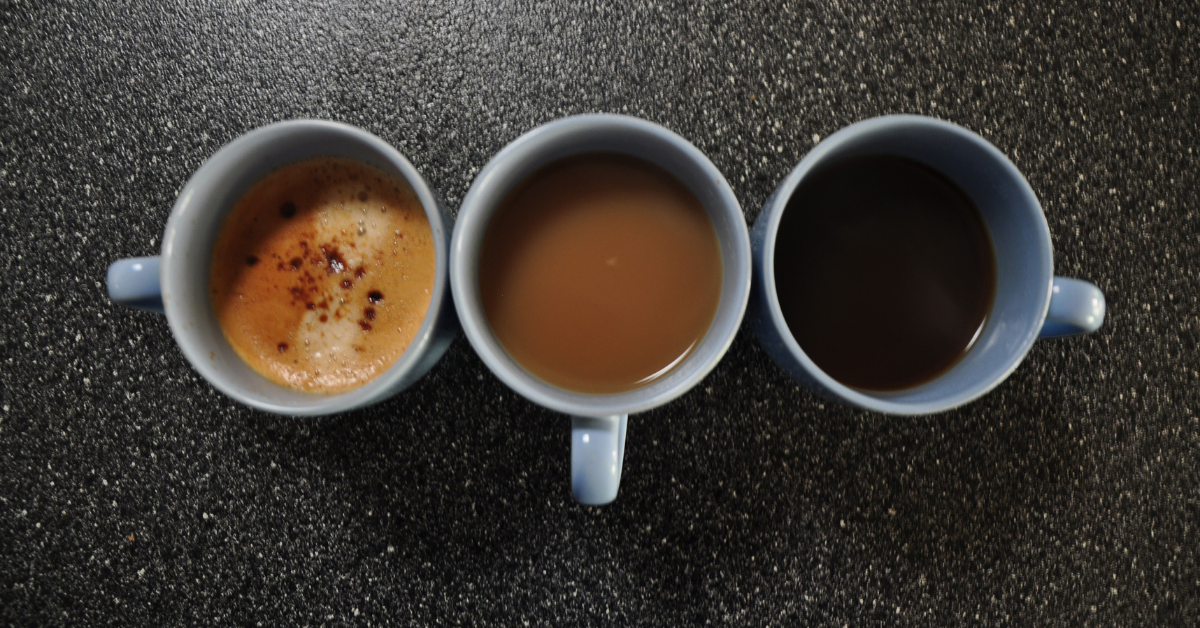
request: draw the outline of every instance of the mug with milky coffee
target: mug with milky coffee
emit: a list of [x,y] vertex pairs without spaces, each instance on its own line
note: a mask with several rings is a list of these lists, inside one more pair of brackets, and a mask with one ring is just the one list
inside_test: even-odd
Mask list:
[[532,130],[498,153],[475,180],[462,205],[452,243],[451,280],[455,300],[466,335],[487,366],[511,388],[536,403],[572,416],[572,490],[576,499],[588,505],[613,501],[619,485],[628,415],[664,404],[690,389],[712,369],[731,343],[744,313],[750,285],[750,248],[744,217],[726,181],[708,159],[683,138],[649,122],[624,116],[586,115],[563,119]]
[[109,268],[108,287],[112,300],[143,309],[163,311],[185,357],[214,386],[235,399],[262,410],[291,415],[330,414],[377,402],[402,390],[426,372],[445,351],[457,328],[448,288],[449,216],[439,199],[407,160],[379,138],[356,128],[332,122],[304,120],[272,124],[235,139],[204,163],[182,190],[168,221],[160,257],[119,260]]

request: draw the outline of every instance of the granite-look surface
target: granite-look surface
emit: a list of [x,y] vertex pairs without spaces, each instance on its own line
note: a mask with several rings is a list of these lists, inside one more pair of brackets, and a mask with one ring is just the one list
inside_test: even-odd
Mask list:
[[[305,2],[87,3],[0,0],[0,561],[0,622],[6,625],[237,626],[614,625],[843,626],[1195,626],[1200,624],[1200,430],[1200,7],[1193,2],[1079,3],[862,1],[626,3]],[[905,112],[939,116],[975,130],[1011,156],[1045,204],[1061,274],[1094,280],[1108,295],[1109,321],[1096,336],[1038,343],[1020,368],[989,396],[960,410],[925,418],[884,417],[835,406],[796,388],[744,330],[718,368],[685,398],[632,420],[622,490],[616,504],[598,510],[575,505],[568,494],[568,421],[516,397],[488,373],[462,337],[425,380],[384,404],[342,416],[305,421],[252,412],[215,392],[184,362],[162,317],[110,305],[103,285],[106,266],[118,257],[155,254],[174,196],[204,158],[243,132],[276,120],[316,116],[360,125],[400,148],[454,209],[489,156],[528,129],[566,114],[619,111],[661,123],[696,143],[727,176],[751,221],[772,189],[820,138],[870,115]]]

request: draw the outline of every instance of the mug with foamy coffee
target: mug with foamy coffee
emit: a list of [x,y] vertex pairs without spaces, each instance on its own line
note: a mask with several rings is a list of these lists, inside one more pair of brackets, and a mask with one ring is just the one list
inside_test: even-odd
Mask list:
[[288,415],[321,415],[343,411],[381,401],[417,380],[444,354],[457,329],[448,289],[449,215],[429,186],[406,159],[380,139],[360,129],[334,122],[303,120],[269,125],[237,138],[206,161],[183,188],[168,221],[160,257],[119,260],[108,269],[108,290],[114,302],[164,312],[181,350],[194,367],[220,391],[257,409]]
[[489,368],[510,387],[533,402],[572,416],[572,490],[578,502],[595,505],[612,502],[619,487],[628,414],[661,406],[690,389],[712,369],[732,342],[744,313],[750,285],[750,247],[744,217],[726,181],[712,163],[683,138],[645,120],[615,115],[582,115],[555,121],[524,134],[496,155],[479,174],[462,203],[451,247],[451,284],[460,319],[469,340]]
[[755,284],[750,316],[759,340],[774,360],[794,377],[819,393],[866,409],[891,414],[927,414],[947,410],[972,401],[1001,383],[1020,363],[1036,339],[1090,333],[1102,326],[1106,302],[1100,290],[1089,282],[1054,276],[1050,232],[1035,194],[1017,169],[999,150],[972,132],[942,120],[901,114],[867,120],[838,131],[815,147],[777,188],[753,226]]

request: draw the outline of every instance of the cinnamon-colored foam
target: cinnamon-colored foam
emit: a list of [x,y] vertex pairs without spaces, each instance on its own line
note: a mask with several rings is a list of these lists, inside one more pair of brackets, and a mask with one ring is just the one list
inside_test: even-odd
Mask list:
[[210,279],[211,303],[229,344],[249,366],[276,384],[312,393],[336,393],[362,386],[387,370],[412,342],[429,306],[435,278],[435,249],[428,217],[409,186],[364,163],[342,158],[318,158],[286,165],[257,182],[240,200],[225,221],[213,251]]

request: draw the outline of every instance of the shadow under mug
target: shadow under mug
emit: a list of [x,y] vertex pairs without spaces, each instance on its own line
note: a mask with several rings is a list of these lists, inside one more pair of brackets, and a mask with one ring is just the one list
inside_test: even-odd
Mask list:
[[[970,402],[1000,384],[1020,363],[1036,339],[1089,333],[1099,328],[1105,316],[1105,299],[1098,287],[1083,281],[1054,276],[1050,232],[1036,195],[1015,166],[996,148],[976,134],[954,124],[923,116],[895,115],[865,120],[840,130],[816,146],[785,179],[767,201],[752,230],[755,278],[750,317],[761,344],[780,366],[802,384],[828,397],[881,413],[915,415],[945,411]],[[907,157],[933,168],[957,184],[980,210],[995,250],[997,272],[994,302],[978,339],[955,365],[932,381],[907,389],[885,392],[859,390],[840,383],[821,370],[802,350],[785,322],[776,290],[774,261],[780,220],[794,191],[809,174],[822,167],[854,156],[879,154]]]
[[[451,246],[451,285],[460,320],[467,338],[489,369],[510,388],[537,404],[572,416],[571,475],[573,497],[583,504],[602,505],[616,498],[620,479],[628,414],[647,410],[669,402],[692,388],[718,363],[736,335],[748,301],[751,278],[751,251],[745,220],[739,204],[721,173],[701,152],[683,138],[655,124],[627,116],[594,114],[569,117],[538,127],[509,144],[488,163],[474,181],[460,208]],[[481,303],[478,268],[481,244],[495,210],[514,187],[546,164],[572,155],[598,152],[619,153],[645,159],[665,169],[693,193],[704,207],[718,236],[723,278],[718,308],[705,336],[684,360],[664,376],[643,387],[615,394],[587,394],[556,387],[530,374],[508,354],[492,332]]]
[[[107,286],[111,300],[131,307],[164,313],[176,342],[191,365],[218,390],[248,406],[276,414],[312,416],[342,412],[381,401],[402,390],[425,374],[446,350],[457,332],[457,321],[451,305],[448,286],[448,251],[452,220],[444,205],[412,165],[389,144],[362,129],[331,121],[297,120],[271,124],[240,136],[216,152],[192,175],[176,200],[165,229],[160,256],[117,260],[108,269]],[[411,344],[388,370],[360,388],[332,395],[304,393],[275,384],[250,368],[228,345],[210,303],[208,291],[212,249],[227,214],[250,187],[271,171],[290,163],[316,157],[345,157],[365,163],[410,185],[428,216],[435,246],[435,281],[427,313]]]

